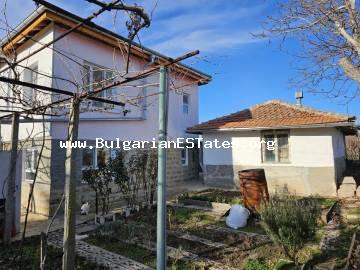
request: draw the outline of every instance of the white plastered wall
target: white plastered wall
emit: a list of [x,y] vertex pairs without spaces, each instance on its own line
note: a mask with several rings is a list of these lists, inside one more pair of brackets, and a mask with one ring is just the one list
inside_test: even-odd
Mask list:
[[[45,74],[43,75],[38,74],[37,83],[42,85],[52,87],[52,80],[45,75],[51,76],[52,75],[53,59],[52,45],[50,48],[46,48],[20,63],[20,65],[28,67],[37,64],[38,68],[38,72]],[[35,42],[30,40],[28,41],[18,49],[17,59],[20,59],[36,50],[53,39],[54,32],[53,31],[53,26],[51,23],[42,31],[33,37],[33,39],[39,42]],[[19,127],[19,139],[23,140],[29,137],[41,137],[43,133],[43,123],[21,123]],[[1,131],[1,135],[4,141],[9,141],[11,138],[11,124],[2,124]],[[41,100],[41,104],[46,104],[50,102],[50,96],[46,94],[37,93],[37,101]],[[46,122],[45,126],[46,136],[48,136],[50,132],[50,124]],[[18,67],[17,69],[20,74],[20,80],[23,80],[23,72],[24,68]],[[0,100],[0,105],[5,105],[5,101]],[[42,116],[33,115],[34,118],[42,118]],[[2,84],[2,89],[8,88]],[[27,109],[21,105],[16,105],[25,109]],[[21,86],[17,87],[21,92]],[[9,109],[16,109],[13,107],[9,107]],[[0,113],[2,115],[8,113]]]
[[[300,128],[290,130],[289,144],[290,162],[285,164],[273,164],[275,166],[286,166],[323,167],[334,166],[334,157],[332,141],[334,136],[338,136],[338,131],[333,128]],[[261,157],[261,131],[256,130],[252,131],[241,131],[233,132],[221,131],[214,133],[206,133],[203,135],[204,141],[217,139],[221,142],[228,141],[232,143],[233,147],[229,149],[219,148],[221,149],[204,149],[204,164],[215,165],[263,165]],[[339,144],[337,152],[344,148]],[[271,166],[272,164],[266,164]]]
[[[112,112],[90,112],[81,114],[81,119],[88,119],[80,122],[79,138],[84,139],[93,139],[100,137],[109,140],[116,138],[123,140],[151,140],[158,137],[158,96],[153,94],[158,91],[158,86],[149,86],[144,88],[130,88],[118,87],[116,90],[117,94],[123,94],[128,98],[135,98],[138,96],[151,95],[143,100],[141,100],[142,104],[146,104],[145,109],[141,106],[134,106],[127,104],[125,108],[131,111],[124,117],[122,113],[122,109],[118,108]],[[114,48],[103,43],[77,33],[73,33],[58,42],[54,45],[71,55],[75,55],[74,59],[81,63],[85,60],[92,63],[105,67],[123,71],[125,66],[125,60],[124,56],[119,49],[114,50]],[[190,95],[190,103],[189,114],[184,114],[182,110],[182,95],[173,91],[170,92],[169,101],[169,122],[168,129],[170,138],[189,136],[185,132],[186,128],[194,125],[198,123],[198,87],[195,83],[183,89],[183,90]],[[79,67],[78,65],[58,55],[54,57],[54,73],[56,76],[68,78],[72,80],[75,79],[81,83]],[[63,122],[52,122],[52,137],[56,139],[66,139],[67,123]],[[142,71],[149,64],[140,58],[131,57],[131,61],[130,72]],[[158,83],[158,73],[154,75],[133,84],[149,84]],[[73,90],[76,89],[71,84],[57,80],[56,79],[54,87],[66,87]],[[185,78],[181,78],[175,82],[176,86],[189,84],[189,80]],[[61,34],[64,30],[56,25],[55,35]]]

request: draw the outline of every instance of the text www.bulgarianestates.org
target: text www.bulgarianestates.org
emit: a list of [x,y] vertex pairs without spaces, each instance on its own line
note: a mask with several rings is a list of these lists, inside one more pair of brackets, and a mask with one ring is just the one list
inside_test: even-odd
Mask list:
[[[206,149],[216,148],[217,149],[223,148],[225,149],[234,148],[235,146],[232,141],[223,140],[221,141],[217,139],[209,140],[205,140],[202,138],[178,138],[175,140],[157,141],[154,137],[151,141],[143,140],[135,140],[131,141],[125,140],[121,141],[118,137],[114,140],[105,140],[101,138],[96,138],[94,143],[88,145],[88,141],[60,141],[60,148],[87,148],[91,149],[96,148],[100,149],[104,148],[115,149],[129,150],[134,149],[157,148],[177,148],[181,149],[188,148],[200,148],[202,147]],[[235,144],[237,148],[258,148],[259,144],[265,146],[267,150],[275,150],[275,141],[269,140],[265,141],[264,139],[259,141],[255,141],[252,143],[247,143],[243,145],[239,144]]]

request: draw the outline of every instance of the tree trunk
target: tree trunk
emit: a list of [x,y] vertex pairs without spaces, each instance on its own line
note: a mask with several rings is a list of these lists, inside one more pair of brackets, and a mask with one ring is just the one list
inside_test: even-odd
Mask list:
[[15,217],[15,203],[16,203],[15,199],[16,189],[15,190],[16,184],[16,176],[17,150],[18,142],[19,120],[19,113],[13,113],[12,128],[11,154],[10,159],[10,168],[8,177],[7,182],[6,196],[5,207],[5,217],[3,237],[3,241],[5,244],[9,244],[11,239],[12,230],[14,225]]
[[[69,147],[67,150],[66,161],[66,168],[65,191],[65,204],[64,227],[64,234],[63,251],[64,249],[62,269],[65,270],[74,270],[75,262],[75,245],[76,247],[75,238],[76,212],[76,199],[77,169],[77,164],[76,164],[78,153],[78,148]],[[80,100],[74,97],[72,101],[72,107],[69,119],[68,136],[68,141],[73,142],[78,140],[79,111]]]

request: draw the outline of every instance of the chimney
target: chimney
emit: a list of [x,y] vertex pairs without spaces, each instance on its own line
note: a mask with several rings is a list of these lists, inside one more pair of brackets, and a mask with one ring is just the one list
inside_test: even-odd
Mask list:
[[303,92],[304,91],[300,90],[295,92],[295,97],[297,101],[296,100],[296,105],[301,106],[302,106]]

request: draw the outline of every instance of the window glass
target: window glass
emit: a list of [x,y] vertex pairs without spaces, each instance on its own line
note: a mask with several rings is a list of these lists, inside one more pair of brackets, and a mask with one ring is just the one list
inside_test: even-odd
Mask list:
[[[38,67],[36,63],[35,65],[33,65],[28,68],[24,68],[23,75],[23,80],[30,83],[37,84],[37,77]],[[34,103],[32,102],[36,99],[36,95],[35,97],[36,90],[30,87],[23,87],[23,100],[29,104]]]
[[91,73],[90,66],[88,65],[84,65],[83,68],[83,79],[84,87],[86,91],[90,91],[90,83],[91,81],[90,74],[91,76],[90,71]]
[[188,149],[182,149],[181,152],[181,164],[185,166],[186,165],[188,165]]
[[183,96],[183,113],[188,114],[189,112],[189,95],[185,94]]
[[[83,72],[85,89],[88,91],[94,91],[101,87],[102,87],[114,81],[114,73],[112,70],[101,67],[91,64],[85,64],[83,67]],[[108,89],[106,90],[101,92],[95,95],[98,97],[104,98],[109,97],[111,97],[112,93],[112,89]],[[92,104],[96,107],[103,107],[107,104],[97,101],[93,101]]]
[[278,134],[277,137],[277,144],[278,150],[279,162],[285,162],[289,160],[288,141],[288,134]]
[[[288,132],[281,130],[279,131],[273,131],[273,133],[265,132],[264,136],[263,134],[262,147],[263,161],[266,162],[289,162],[289,136]],[[267,143],[271,141],[275,144],[274,145],[270,145],[274,147],[268,147],[270,144]]]
[[265,135],[264,138],[265,143],[264,146],[264,150],[265,154],[264,159],[266,161],[271,161],[271,162],[275,161],[275,150],[269,150],[268,147],[266,147],[267,142],[272,141],[274,141],[274,135],[270,134],[272,135]]
[[83,168],[91,167],[95,167],[94,161],[95,161],[94,157],[95,153],[95,149],[92,149],[86,148],[84,149],[83,150],[83,157],[82,155],[83,160],[82,164]]
[[38,151],[35,149],[28,149],[26,150],[25,151],[25,179],[33,181],[35,179],[36,165],[37,167]]
[[110,149],[106,148],[102,148],[104,149],[97,149],[97,167],[101,167],[105,166],[108,161],[109,161],[110,157]]

